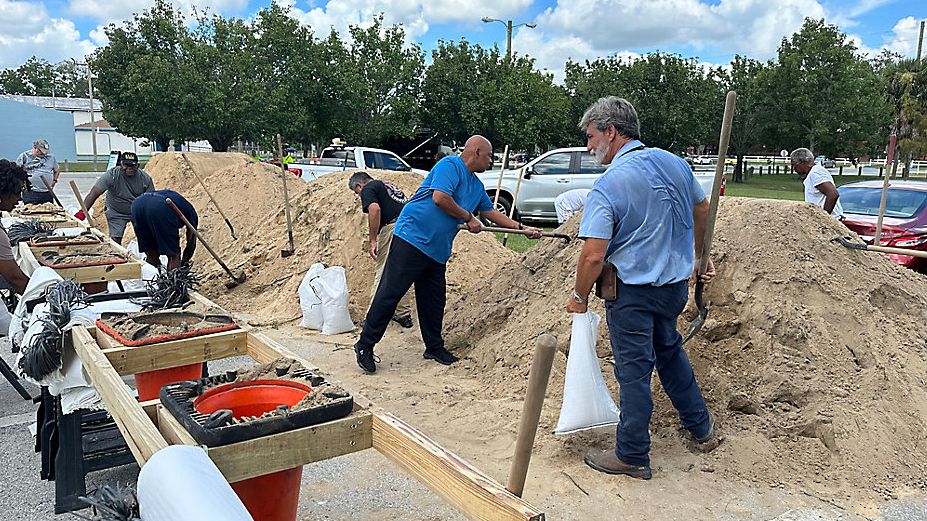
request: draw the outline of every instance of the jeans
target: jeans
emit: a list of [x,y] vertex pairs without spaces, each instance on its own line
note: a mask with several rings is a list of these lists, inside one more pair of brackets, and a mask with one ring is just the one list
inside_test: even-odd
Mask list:
[[403,297],[414,284],[416,307],[421,334],[427,351],[431,352],[443,350],[444,344],[442,336],[443,319],[446,300],[446,290],[445,265],[437,262],[401,238],[394,235],[382,277],[366,316],[364,328],[356,345],[360,348],[372,348],[381,340],[398,305]]
[[683,425],[693,436],[701,437],[707,434],[710,428],[707,408],[687,356],[682,347],[682,338],[676,329],[677,318],[684,308],[688,297],[687,280],[661,286],[628,285],[619,280],[616,300],[606,303],[606,315],[615,362],[615,375],[619,385],[620,419],[617,428],[616,454],[620,460],[628,464],[641,466],[649,465],[650,436],[649,426],[653,408],[651,389],[651,376],[655,366],[663,387],[678,412]]

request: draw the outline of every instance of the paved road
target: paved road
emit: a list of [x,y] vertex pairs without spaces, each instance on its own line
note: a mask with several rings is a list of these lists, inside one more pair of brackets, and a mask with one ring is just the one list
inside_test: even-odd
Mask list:
[[79,204],[69,184],[70,180],[74,180],[82,196],[86,196],[98,177],[103,173],[98,173],[88,172],[86,173],[62,173],[54,190],[55,193],[65,208],[73,207],[79,209]]

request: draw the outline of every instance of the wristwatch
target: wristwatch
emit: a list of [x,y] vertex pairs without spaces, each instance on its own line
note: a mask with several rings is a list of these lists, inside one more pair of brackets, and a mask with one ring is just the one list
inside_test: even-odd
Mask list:
[[574,302],[581,304],[587,304],[587,299],[580,296],[574,289],[572,296]]

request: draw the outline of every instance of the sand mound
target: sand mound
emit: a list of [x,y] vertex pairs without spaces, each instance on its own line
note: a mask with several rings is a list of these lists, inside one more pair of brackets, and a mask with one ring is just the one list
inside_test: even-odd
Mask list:
[[[927,369],[927,279],[877,254],[850,250],[828,241],[849,231],[817,209],[803,203],[727,197],[722,200],[713,252],[719,274],[706,293],[715,304],[703,331],[686,347],[703,390],[727,440],[709,457],[717,471],[731,476],[778,485],[811,485],[820,492],[870,491],[889,497],[927,486],[927,392],[923,380]],[[562,350],[569,344],[570,318],[562,309],[570,292],[581,240],[565,248],[557,242],[543,242],[449,305],[458,311],[447,319],[448,333],[477,364],[475,372],[486,377],[492,393],[523,389],[535,337],[546,330],[558,336]],[[679,436],[677,417],[655,378],[654,436]],[[542,422],[555,423],[560,404],[564,358],[557,357],[550,387],[552,391]],[[571,441],[544,435],[546,442],[567,448]],[[600,355],[608,354],[608,343],[602,330],[598,348]],[[575,234],[579,219],[572,219],[560,230]],[[679,323],[682,331],[692,316],[684,314]]]
[[[238,153],[164,152],[155,154],[145,165],[144,170],[151,176],[154,181],[156,189],[172,189],[182,194],[186,194],[191,188],[196,187],[201,189],[198,182],[192,173],[194,169],[203,178],[210,176],[217,171],[232,166],[244,164],[252,160],[246,155]],[[93,204],[94,226],[104,232],[108,234],[108,227],[104,212],[106,192]],[[135,235],[130,223],[123,244],[126,245]]]
[[[239,240],[232,240],[226,224],[199,184],[192,177],[186,163],[169,158],[173,163],[162,162],[149,170],[158,186],[177,190],[190,200],[200,215],[200,231],[230,267],[244,270],[247,276],[245,283],[231,290],[224,287],[227,278],[205,249],[198,247],[194,260],[196,269],[207,276],[202,291],[228,309],[268,319],[286,320],[299,315],[297,288],[309,266],[316,262],[345,266],[349,289],[351,312],[356,321],[362,319],[367,307],[375,263],[368,255],[366,215],[361,212],[358,198],[346,187],[351,171],[332,174],[308,184],[292,175],[287,175],[296,254],[284,259],[279,252],[287,247],[286,221],[279,168],[249,160],[210,172],[197,170],[234,226]],[[454,255],[448,265],[447,277],[450,297],[456,295],[464,285],[487,277],[501,264],[516,256],[488,234],[477,236],[462,234],[455,243]],[[411,173],[370,171],[374,177],[387,180],[400,187],[410,196],[421,183],[421,176]]]

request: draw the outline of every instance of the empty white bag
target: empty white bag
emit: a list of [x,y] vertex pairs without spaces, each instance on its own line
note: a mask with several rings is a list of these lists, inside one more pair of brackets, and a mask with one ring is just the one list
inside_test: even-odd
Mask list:
[[311,286],[311,282],[319,276],[324,269],[324,265],[320,263],[316,263],[311,266],[305,275],[298,288],[299,301],[303,317],[300,323],[300,327],[317,330],[321,330],[323,325],[322,304],[322,300],[316,290]]
[[617,424],[619,420],[619,411],[605,383],[596,354],[595,346],[600,317],[597,313],[587,312],[573,315],[571,342],[566,371],[562,406],[555,434],[562,435],[593,428]]

